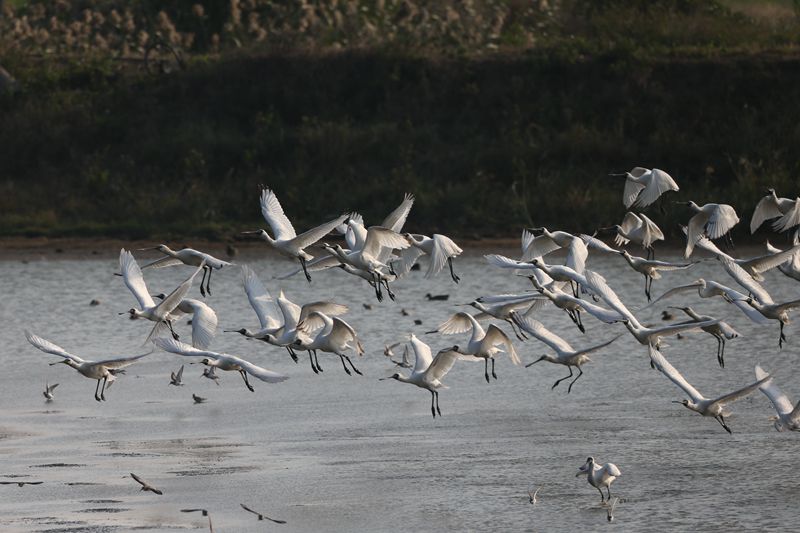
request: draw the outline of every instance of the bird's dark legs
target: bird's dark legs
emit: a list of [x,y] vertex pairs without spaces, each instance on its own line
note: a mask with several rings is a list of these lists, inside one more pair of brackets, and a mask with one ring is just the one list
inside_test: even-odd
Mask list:
[[317,373],[318,375],[319,371],[315,365],[314,363],[314,359],[311,351],[308,351],[309,358],[312,370],[313,370],[316,375]]
[[650,260],[654,260],[655,256],[654,250],[652,247],[652,246],[647,248],[647,259]]
[[206,295],[204,287],[204,283],[206,278],[207,268],[205,265],[203,268],[203,272],[200,285],[200,291],[202,296],[205,297]]
[[573,322],[578,328],[582,333],[585,333],[585,329],[576,314],[576,311],[569,309],[565,310]]
[[568,387],[568,393],[572,392],[571,391],[571,389],[575,382],[582,376],[583,372],[581,368],[579,366],[578,368],[579,372],[576,378],[570,382],[569,386]]
[[344,358],[345,357],[341,354],[337,354],[340,358],[344,369],[345,371],[348,375],[352,375],[351,371],[347,368]]
[[730,250],[735,250],[735,248],[734,244],[732,240],[732,237],[730,233],[725,234],[725,241],[728,246]]
[[454,271],[453,265],[453,261],[452,257],[449,257],[447,261],[448,261],[449,269],[450,269],[451,277],[455,283],[459,283],[460,281],[460,277],[455,274]]
[[240,374],[242,377],[248,389],[252,392],[254,392],[254,389],[250,384],[248,380],[246,372],[242,370],[239,370]]
[[286,347],[288,352],[292,359],[295,363],[298,363],[298,358],[291,346],[287,345]]
[[551,390],[553,389],[561,382],[572,377],[573,377],[573,371],[571,366],[569,366],[569,375],[556,381],[552,387],[551,386]]
[[604,502],[605,500],[605,496],[602,491],[599,487],[596,487],[599,492],[600,492],[601,496],[601,502]]
[[719,335],[714,335],[717,339],[718,343],[718,347],[717,356],[718,362],[721,368],[724,368],[724,354],[725,340],[723,336]]
[[570,285],[572,289],[573,295],[574,297],[578,298],[580,297],[579,292],[578,286],[577,285],[574,281],[570,280]]
[[355,372],[359,375],[363,375],[354,365],[349,357],[350,356],[344,355],[344,357],[350,365]]
[[172,336],[174,340],[179,340],[179,335],[174,331],[171,320],[166,320],[164,321],[168,326]]
[[430,390],[431,394],[431,412],[434,419],[435,419],[436,415],[435,406],[435,392]]
[[782,348],[782,344],[786,341],[786,337],[784,333],[784,323],[780,321],[780,329],[779,344],[779,348]]
[[392,301],[395,301],[395,295],[391,290],[389,284],[387,280],[383,280],[383,283],[389,296]]
[[439,394],[437,390],[435,393],[436,405],[436,409],[440,417],[442,415],[441,412],[439,405]]
[[651,299],[650,289],[652,284],[652,279],[648,276],[646,275],[644,276],[645,280],[645,293],[649,302]]
[[384,299],[383,298],[382,292],[378,284],[374,281],[368,283],[374,288],[377,300],[380,302]]
[[732,432],[725,422],[723,415],[719,415],[715,417],[717,420],[726,431],[730,434],[732,434]]
[[491,360],[492,371],[491,372],[493,378],[496,379],[497,379],[497,377],[495,371],[495,360],[493,357]]
[[490,383],[490,380],[488,370],[488,358],[485,358],[485,378],[487,383]]
[[608,496],[607,501],[609,501],[610,503],[611,498],[610,489],[610,485],[605,488],[607,488]]
[[96,401],[101,401],[101,399],[99,395],[99,390],[101,379],[98,379],[97,382],[96,386],[95,397]]
[[318,355],[316,350],[313,350],[313,353],[315,362],[317,369],[319,372],[323,372],[323,370],[320,364],[318,359]]
[[299,260],[304,273],[306,278],[309,283],[311,282],[311,278],[307,270],[305,258],[299,257]]
[[211,295],[210,282],[211,275],[213,270],[210,266],[206,266],[206,267],[208,271],[208,276],[206,280],[206,292],[209,296]]
[[514,333],[519,340],[523,341],[527,338],[524,334],[521,329],[518,329],[513,320],[509,318],[505,320],[511,325],[511,326]]
[[585,334],[585,329],[582,323],[582,319],[581,316],[580,311],[581,310],[577,309],[572,312],[574,313],[576,318],[576,322],[580,331]]

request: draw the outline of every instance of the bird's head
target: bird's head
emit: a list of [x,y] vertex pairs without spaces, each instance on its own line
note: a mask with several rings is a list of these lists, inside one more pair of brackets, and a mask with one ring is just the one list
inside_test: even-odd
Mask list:
[[690,408],[690,405],[689,400],[685,399],[684,400],[678,401],[672,401],[672,403],[680,404],[687,408]]
[[122,315],[127,314],[129,315],[131,319],[137,318],[138,317],[140,313],[137,309],[133,308],[128,309],[130,310],[123,312],[117,314]]
[[250,333],[246,328],[239,328],[241,329],[223,330],[223,332],[235,332],[240,334],[246,336]]
[[536,360],[526,365],[525,364],[526,368],[531,366],[539,362],[548,360],[548,356],[545,354],[544,354]]
[[390,376],[383,378],[379,378],[379,381],[389,380],[390,379],[399,380],[400,375],[399,373],[395,373]]
[[774,188],[769,188],[766,190],[766,194],[776,196],[776,192]]
[[530,263],[537,267],[541,265],[541,261],[537,258],[535,258],[531,260]]
[[252,235],[256,236],[261,239],[269,241],[271,239],[270,238],[267,232],[263,229],[260,229],[256,230],[241,232],[242,235]]

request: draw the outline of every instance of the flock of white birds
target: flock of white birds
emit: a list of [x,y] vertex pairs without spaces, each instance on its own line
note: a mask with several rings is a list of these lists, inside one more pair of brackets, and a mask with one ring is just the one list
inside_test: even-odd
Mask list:
[[[665,238],[655,221],[640,211],[664,200],[662,194],[680,189],[671,176],[662,170],[637,167],[624,174],[623,203],[628,211],[620,224],[603,230],[613,231],[615,248],[594,236],[537,228],[523,231],[521,257],[516,259],[494,254],[484,256],[488,264],[529,280],[532,287],[519,293],[481,296],[470,304],[478,313],[457,312],[433,330],[444,335],[469,333],[468,341],[436,351],[414,335],[384,351],[390,357],[397,346],[404,346],[403,359],[392,362],[410,373],[397,372],[386,378],[408,383],[431,392],[431,416],[441,415],[438,398],[444,377],[458,360],[483,361],[486,382],[496,379],[495,360],[505,353],[514,365],[522,364],[513,340],[499,325],[506,324],[519,342],[534,337],[553,350],[526,366],[545,361],[566,366],[570,373],[553,384],[552,388],[569,379],[568,393],[582,375],[591,354],[612,345],[624,332],[593,346],[576,349],[533,317],[549,303],[566,313],[582,333],[585,314],[607,324],[621,323],[649,355],[651,366],[679,387],[687,398],[676,403],[715,420],[730,433],[726,420],[731,403],[759,390],[768,397],[776,411],[775,429],[800,430],[800,403],[794,406],[762,368],[755,366],[755,380],[739,389],[707,399],[661,353],[662,338],[703,330],[718,339],[717,362],[723,367],[725,342],[739,335],[733,327],[718,318],[699,314],[687,306],[675,306],[687,314],[686,320],[659,326],[643,326],[601,274],[585,267],[590,252],[616,254],[645,279],[645,293],[651,305],[681,292],[696,291],[700,298],[721,297],[757,324],[780,323],[779,348],[785,341],[784,327],[789,321],[788,311],[800,305],[800,299],[776,303],[762,284],[764,272],[774,268],[800,282],[800,230],[795,231],[793,247],[782,251],[768,244],[765,254],[747,259],[731,257],[712,242],[724,238],[732,248],[729,232],[740,220],[734,208],[727,204],[683,202],[693,213],[684,230],[686,237],[685,262],[655,261],[654,245]],[[345,214],[298,235],[273,191],[264,186],[260,196],[261,212],[270,229],[244,232],[258,236],[283,255],[297,260],[299,266],[279,279],[303,273],[310,282],[312,273],[336,267],[364,280],[380,301],[385,293],[394,300],[391,283],[408,273],[424,254],[430,257],[426,277],[435,276],[447,267],[453,281],[459,283],[453,261],[462,251],[448,236],[401,233],[415,199],[411,194],[377,226],[367,226],[357,213]],[[252,391],[251,377],[272,384],[289,378],[236,356],[209,350],[217,330],[217,314],[206,302],[187,297],[199,273],[201,296],[211,295],[211,274],[232,264],[191,248],[174,251],[163,244],[154,248],[165,256],[140,268],[131,251],[120,250],[119,274],[139,305],[129,310],[129,316],[154,322],[146,341],[165,351],[197,360],[208,367],[203,376],[217,380],[216,370],[238,372],[247,388]],[[307,352],[313,373],[323,372],[317,352],[337,355],[346,374],[360,373],[350,355],[364,355],[364,347],[355,328],[342,318],[349,307],[332,301],[294,303],[281,290],[275,298],[248,265],[240,266],[244,291],[259,321],[258,329],[233,329],[244,336],[284,348],[297,363],[299,352]],[[85,377],[96,380],[95,400],[105,401],[105,391],[125,369],[149,354],[98,361],[87,361],[26,330],[27,340],[40,350],[57,356]],[[693,267],[690,257],[698,247],[713,255],[738,289],[705,278],[669,290],[652,300],[651,284],[665,272]],[[781,198],[771,189],[752,213],[751,233],[771,219],[774,231],[785,232],[800,226],[800,199]],[[143,276],[143,270],[179,265],[193,266],[192,274],[168,295],[150,295]],[[621,472],[614,463],[598,464],[591,456],[578,472],[608,500],[608,518],[612,520],[611,483]],[[176,320],[191,314],[191,342],[183,342],[172,328]],[[558,250],[567,251],[564,265],[548,263],[544,258]],[[631,244],[643,247],[647,257],[635,256],[620,247]],[[320,242],[331,234],[344,236],[345,246]],[[171,375],[171,385],[181,385],[183,367]],[[52,402],[54,385],[48,385],[44,395]],[[481,321],[497,321],[484,328]],[[531,492],[531,504],[536,502],[536,492]]]

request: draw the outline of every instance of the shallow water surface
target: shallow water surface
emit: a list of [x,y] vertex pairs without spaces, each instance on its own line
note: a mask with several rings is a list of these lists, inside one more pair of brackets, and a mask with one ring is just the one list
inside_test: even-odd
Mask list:
[[[466,335],[424,335],[474,297],[528,289],[526,279],[486,266],[477,250],[456,261],[463,282],[456,287],[445,273],[430,282],[417,272],[395,284],[398,301],[378,303],[365,283],[337,269],[314,274],[310,285],[299,277],[281,283],[270,278],[293,268],[293,264],[265,254],[236,258],[252,266],[273,294],[281,287],[297,303],[330,298],[351,306],[346,319],[361,335],[368,354],[353,361],[366,376],[346,376],[337,357],[319,354],[324,373],[315,376],[304,354],[296,365],[284,350],[221,331],[211,347],[292,376],[287,382],[271,385],[253,379],[254,393],[247,391],[238,374],[221,372],[220,387],[201,377],[201,366],[186,364],[183,387],[168,386],[169,373],[191,360],[157,351],[127,370],[107,393],[107,403],[93,401],[94,382],[85,378],[29,345],[22,334],[26,328],[82,357],[92,359],[140,353],[152,323],[117,315],[136,303],[115,272],[115,259],[0,261],[0,363],[4,363],[0,386],[0,478],[45,482],[35,486],[0,485],[0,528],[4,531],[171,531],[207,528],[206,518],[179,510],[200,506],[210,509],[216,530],[347,531],[533,530],[542,531],[612,528],[628,531],[702,530],[707,531],[794,529],[799,489],[795,462],[798,434],[774,432],[769,403],[760,392],[734,405],[730,436],[716,422],[669,402],[683,398],[681,391],[648,365],[647,351],[627,334],[593,358],[569,395],[565,383],[551,391],[552,382],[568,373],[565,367],[544,363],[525,369],[498,358],[498,381],[484,382],[482,363],[459,362],[447,376],[439,399],[444,417],[432,419],[428,392],[392,381],[377,381],[395,371],[381,351],[413,331],[437,349],[466,342]],[[688,302],[698,311],[728,320],[743,336],[727,343],[725,370],[717,367],[715,338],[702,333],[668,341],[663,353],[701,392],[712,397],[754,381],[753,365],[759,361],[786,392],[800,398],[796,327],[788,326],[789,344],[777,351],[778,325],[756,326],[720,299],[700,300],[695,293],[672,298],[668,303]],[[214,273],[210,303],[219,315],[220,329],[258,325],[241,286],[238,268]],[[623,473],[611,490],[621,498],[613,525],[608,524],[596,490],[575,474],[588,455],[617,464]],[[602,342],[625,329],[584,317],[587,333],[583,336],[564,313],[549,307],[536,317],[576,347]],[[633,308],[644,305],[643,280],[618,257],[591,256],[589,262]],[[668,273],[654,284],[654,294],[704,276],[732,285],[716,261],[704,261],[688,271]],[[186,266],[145,272],[150,291],[169,292],[191,272]],[[797,283],[771,271],[765,284],[777,301],[799,296]],[[524,363],[532,362],[549,348],[531,339],[515,345]],[[283,526],[260,522],[239,508],[240,502],[289,523]],[[140,491],[128,474],[133,471],[164,492],[163,497]],[[43,402],[44,382],[59,383],[54,403]],[[640,313],[643,322],[660,323],[660,306]],[[542,486],[537,506],[528,504],[528,485]],[[427,292],[451,294],[447,302],[426,302]],[[193,404],[192,393],[208,398],[207,404]],[[177,330],[188,339],[190,330],[183,320]]]

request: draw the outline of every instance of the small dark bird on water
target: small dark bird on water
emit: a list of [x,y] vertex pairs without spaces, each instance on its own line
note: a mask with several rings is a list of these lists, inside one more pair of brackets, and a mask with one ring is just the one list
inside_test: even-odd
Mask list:
[[425,296],[428,301],[445,301],[449,299],[449,294],[431,295],[433,294],[427,293]]
[[43,483],[42,481],[33,481],[35,482],[27,481],[0,481],[0,485],[11,485],[15,484],[19,486],[19,487],[23,487],[25,485],[39,485]]
[[668,311],[664,310],[662,313],[661,319],[665,321],[669,321],[674,319],[674,315]]
[[193,394],[192,396],[195,403],[198,404],[206,402],[207,399],[196,395],[197,394]]
[[401,315],[404,316],[409,316],[409,314],[407,310],[403,308],[401,310]]
[[130,473],[130,476],[137,482],[141,485],[141,491],[149,491],[154,493],[158,495],[163,495],[162,491],[153,487],[133,473]]
[[415,319],[414,322],[415,325],[422,325],[422,321],[419,319]]
[[90,306],[96,306],[100,305],[101,302],[97,299],[92,299],[90,302]]
[[278,524],[286,524],[287,521],[274,519],[262,514],[255,511],[240,503],[240,505],[244,510],[256,515],[257,515],[259,521],[264,520],[268,520]]
[[365,303],[363,304],[362,304],[365,310],[372,310],[373,308],[374,307],[370,304]]

